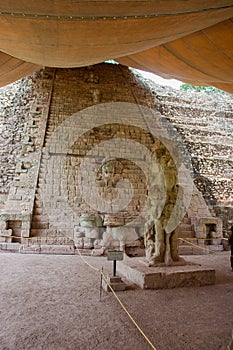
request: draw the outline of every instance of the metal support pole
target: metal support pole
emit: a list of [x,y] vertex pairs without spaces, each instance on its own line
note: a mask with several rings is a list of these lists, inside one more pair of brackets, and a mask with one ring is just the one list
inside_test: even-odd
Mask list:
[[102,274],[101,272],[100,285],[100,296],[99,294],[100,298],[100,302],[101,300],[102,295],[102,291],[103,285],[102,287],[103,275],[102,277],[103,270],[103,266],[101,269]]
[[116,276],[116,260],[113,260],[113,276]]

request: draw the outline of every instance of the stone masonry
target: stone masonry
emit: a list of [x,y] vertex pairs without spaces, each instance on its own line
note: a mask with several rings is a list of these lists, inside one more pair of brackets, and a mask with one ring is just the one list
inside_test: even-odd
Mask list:
[[203,92],[187,91],[180,91],[167,87],[160,86],[155,84],[151,81],[143,78],[137,73],[138,78],[151,90],[155,97],[155,104],[163,116],[165,116],[178,132],[182,139],[190,155],[193,168],[193,176],[195,185],[202,194],[212,213],[223,220],[224,231],[228,231],[233,222],[233,164],[232,160],[233,146],[232,136],[233,130],[233,99],[232,95],[224,92],[207,93]]
[[[24,79],[17,83],[13,84],[12,88],[8,87],[4,90],[3,109],[2,107],[4,122],[1,142],[3,146],[2,150],[3,162],[1,165],[1,170],[3,174],[1,186],[1,195],[5,195],[5,200],[2,204],[1,217],[0,215],[1,239],[2,242],[18,242],[23,243],[25,239],[30,236],[31,223],[37,182],[41,158],[41,153],[47,121],[49,101],[51,92],[51,87],[52,79],[48,80],[48,75],[44,74],[42,79],[41,73],[27,79]],[[44,91],[41,92],[40,88]]]
[[[142,157],[141,145],[145,146],[151,154],[160,147],[156,137],[151,136],[150,127],[145,119],[143,109],[148,107],[163,114],[160,120],[163,125],[164,137],[172,138],[173,129],[165,128],[167,122],[181,125],[188,103],[179,109],[179,119],[174,112],[176,104],[172,91],[167,93],[159,86],[155,98],[128,69],[119,65],[102,64],[96,66],[77,69],[45,69],[33,76],[2,90],[4,102],[1,114],[4,147],[3,152],[1,194],[1,242],[19,242],[26,244],[20,249],[26,251],[28,244],[33,251],[60,252],[51,246],[63,243],[69,253],[73,243],[81,249],[90,249],[97,254],[102,254],[109,244],[124,244],[128,242],[130,246],[142,247],[143,226],[145,218],[144,211],[148,195],[148,185],[145,173],[140,167],[150,157],[146,154]],[[203,238],[210,237],[215,245],[221,243],[222,232],[221,221],[211,213],[195,185],[189,207],[183,205],[182,209],[186,214],[180,226],[180,234],[196,236],[200,244],[204,244]],[[218,153],[229,167],[225,169],[226,176],[222,181],[224,189],[221,197],[214,187],[215,204],[223,206],[232,205],[228,189],[231,179],[231,161],[226,147],[222,154]],[[217,157],[213,161],[214,167],[208,161],[205,176],[220,183],[219,175],[224,167],[217,168]],[[186,147],[191,155],[194,172],[194,179],[198,187],[198,178],[195,162],[199,160],[197,147],[189,148],[192,133],[191,131]],[[13,144],[6,141],[12,131],[14,124],[16,129]],[[209,111],[206,107],[205,114],[194,122],[203,123]],[[206,140],[198,131],[199,138],[194,139],[193,144]],[[231,112],[226,112],[228,125],[232,126]],[[212,197],[207,195],[205,190],[205,199],[213,204]],[[114,116],[114,112],[122,115],[120,121]],[[208,145],[203,155],[209,155],[210,149]],[[118,226],[127,225],[127,228],[119,230]],[[182,131],[188,128],[177,129],[184,138]],[[232,147],[227,135],[228,148]],[[101,202],[107,206],[100,209]],[[192,115],[187,118],[191,124]],[[9,119],[16,122],[9,124]],[[222,138],[225,130],[221,130]],[[120,192],[120,201],[117,200]],[[221,144],[219,152],[223,149]],[[102,123],[98,122],[103,117]],[[202,190],[201,184],[198,188]]]

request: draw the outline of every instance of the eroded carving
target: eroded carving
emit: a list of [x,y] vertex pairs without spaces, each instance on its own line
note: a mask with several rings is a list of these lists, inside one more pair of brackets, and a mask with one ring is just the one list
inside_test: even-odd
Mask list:
[[[182,207],[182,196],[178,196],[179,188],[177,182],[177,170],[176,165],[169,151],[161,144],[156,153],[161,168],[154,177],[152,176],[150,185],[152,189],[152,193],[150,197],[150,219],[147,223],[147,231],[144,238],[146,257],[149,266],[174,265],[182,265],[186,263],[178,254],[178,228],[169,229],[174,226],[168,221],[172,219],[172,215],[175,208],[175,204],[177,200],[179,201],[178,212]],[[165,178],[165,187],[161,186],[162,178]],[[163,205],[162,201],[163,195],[165,200]]]

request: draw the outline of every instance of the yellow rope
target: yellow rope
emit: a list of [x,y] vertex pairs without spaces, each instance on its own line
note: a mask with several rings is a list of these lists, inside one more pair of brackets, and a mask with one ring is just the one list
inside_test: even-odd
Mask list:
[[141,334],[151,347],[153,350],[157,350],[155,347],[143,331],[126,308],[109,283],[107,279],[107,278],[102,270],[95,267],[89,263],[87,261],[83,256],[78,248],[77,249],[78,253],[81,258],[84,262],[86,264],[92,269],[99,272],[102,276],[105,282],[106,283],[113,294],[122,308]]
[[[86,265],[88,266],[92,269],[99,272],[102,276],[104,280],[120,305],[132,322],[141,334],[151,347],[153,350],[157,350],[155,347],[140,327],[126,308],[109,283],[105,275],[102,270],[95,267],[89,263],[88,262],[83,256],[78,248],[75,249],[77,250],[79,255]],[[189,241],[183,238],[177,238],[193,246],[202,250],[208,251],[212,253],[216,253],[215,252],[209,249],[201,247],[200,246]],[[24,237],[14,236],[0,235],[0,237],[10,238],[14,238],[18,239],[23,238],[30,240],[39,240],[38,237]],[[63,240],[73,239],[70,237],[66,237],[60,236],[62,237],[56,237],[55,240],[58,239],[65,239]],[[54,238],[47,238],[43,237],[39,238],[41,240],[49,241],[50,240],[54,241]],[[212,238],[208,239],[209,238],[206,238],[202,240],[212,240]],[[226,240],[228,240],[225,238],[220,238]],[[189,238],[192,239],[198,239],[196,238]]]
[[[38,242],[39,241],[53,241],[53,242],[57,240],[61,240],[65,241],[72,240],[74,239],[72,237],[64,236],[59,236],[54,238],[40,237],[30,237],[7,235],[0,234],[0,237],[10,238],[19,239],[24,239],[33,241],[34,240]],[[2,243],[4,243],[3,241]]]
[[76,251],[77,249],[79,255],[86,265],[87,265],[92,269],[101,273],[102,271],[102,270],[97,268],[89,263],[88,262],[83,256],[80,251],[79,248],[76,248]]
[[[217,240],[221,240],[219,239],[223,240],[221,239],[226,240],[228,239],[226,238],[220,237],[206,238],[200,238],[194,237],[190,237],[186,239],[191,240],[207,240],[205,241],[211,240],[215,240],[213,239]],[[177,239],[181,239],[181,240],[185,238],[179,238]]]
[[[0,234],[0,237],[3,237],[11,239],[13,238],[16,239],[24,239],[33,241],[33,240],[37,241],[36,243],[40,244],[44,241],[47,242],[51,241],[53,242],[57,240],[59,241],[60,240],[66,241],[67,239],[67,244],[70,239],[72,241],[73,239],[74,238],[65,236],[67,237],[62,236],[54,238],[40,237],[27,237],[15,236],[11,235],[11,236]],[[204,248],[199,245],[190,242],[190,240],[197,240],[198,238],[192,238],[191,237],[187,239],[189,240],[182,238],[177,238],[180,240],[187,243],[192,246],[201,250],[206,251],[204,252],[216,253],[216,251],[214,251],[205,247],[206,248]],[[206,241],[215,239],[213,238],[199,238],[200,239]],[[215,238],[216,239],[222,239],[227,241],[229,239],[225,238]],[[79,251],[80,256],[82,257],[82,256]],[[6,242],[0,242],[3,243],[8,243]],[[84,261],[88,264],[85,260]]]
[[[107,280],[106,276],[105,275],[102,270],[95,267],[88,262],[83,256],[78,248],[75,249],[77,250],[79,255],[86,265],[90,267],[92,269],[99,272],[102,276],[104,280],[113,294],[117,300],[130,319],[151,347],[153,350],[157,350],[155,347],[134,319],[124,305],[115,292]],[[0,235],[2,237],[12,238],[16,238],[18,239],[22,237],[14,236]],[[22,238],[33,239],[38,239],[35,237],[24,237]],[[61,237],[59,238],[63,238],[65,237]]]
[[187,240],[183,238],[178,238],[178,239],[183,241],[195,247],[200,249],[211,253],[215,253],[215,251],[210,250],[212,249],[204,248],[198,245],[188,241],[189,240]]
[[[67,240],[73,240],[73,237],[63,236],[53,237],[55,238],[49,237],[25,237],[9,235],[0,234],[0,237],[13,238],[21,239],[22,238],[30,240],[45,240],[49,241],[50,240],[52,241],[60,239]],[[207,238],[203,238],[191,237],[187,239],[190,240],[198,240],[196,239],[208,241],[209,240],[218,239],[225,240],[227,241],[228,239],[223,237]],[[179,238],[177,239],[184,240],[184,238],[183,238]]]

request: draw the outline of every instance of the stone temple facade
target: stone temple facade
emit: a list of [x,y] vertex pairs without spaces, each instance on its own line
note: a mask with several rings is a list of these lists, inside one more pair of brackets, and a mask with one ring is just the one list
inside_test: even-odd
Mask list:
[[[101,64],[77,69],[61,69],[45,68],[38,73],[1,90],[1,148],[0,217],[1,249],[25,252],[60,253],[75,254],[75,247],[96,255],[104,254],[109,247],[124,246],[129,255],[144,254],[143,238],[154,218],[158,218],[167,202],[172,203],[174,209],[177,198],[181,198],[170,220],[166,224],[170,231],[179,226],[179,237],[193,242],[201,247],[222,250],[223,222],[225,230],[233,219],[232,170],[231,154],[233,145],[231,135],[233,124],[232,96],[226,94],[218,103],[204,96],[200,107],[199,96],[183,93],[178,96],[172,89],[164,89],[136,76],[126,67],[110,64]],[[197,248],[180,241],[179,252],[184,254],[198,252]],[[176,192],[169,192],[169,187],[177,175],[178,181]],[[172,155],[172,159],[167,159],[167,149]],[[183,197],[181,188],[185,193]]]

